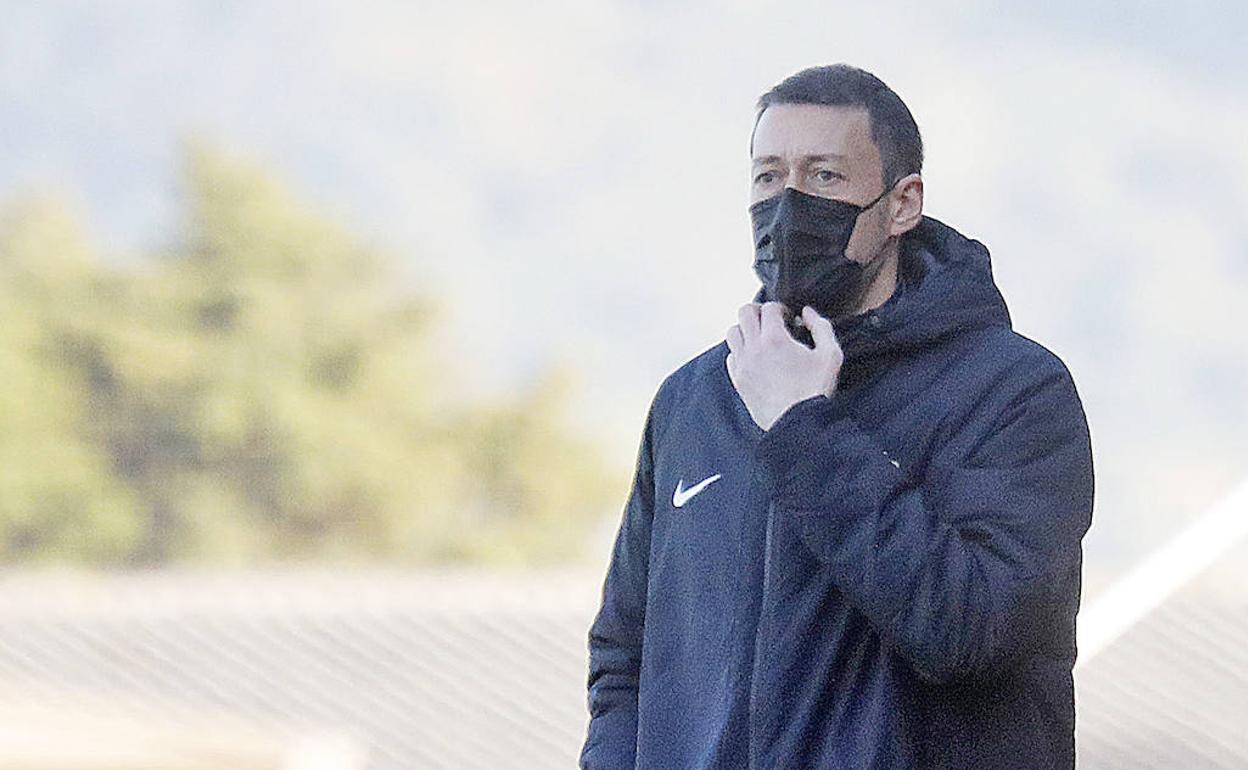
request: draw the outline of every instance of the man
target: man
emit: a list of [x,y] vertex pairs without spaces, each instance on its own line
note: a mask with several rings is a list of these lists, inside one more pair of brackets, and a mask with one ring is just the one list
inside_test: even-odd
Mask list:
[[923,213],[922,144],[913,117],[895,93],[870,73],[840,65],[802,70],[761,97],[751,145],[755,265],[762,288],[721,342],[683,365],[662,383],[650,407],[628,500],[589,637],[589,726],[581,768],[788,770],[859,768],[1073,768],[1074,625],[1079,599],[1082,537],[1090,523],[1093,500],[1092,456],[1086,419],[1070,373],[1054,353],[1013,331],[984,246]]

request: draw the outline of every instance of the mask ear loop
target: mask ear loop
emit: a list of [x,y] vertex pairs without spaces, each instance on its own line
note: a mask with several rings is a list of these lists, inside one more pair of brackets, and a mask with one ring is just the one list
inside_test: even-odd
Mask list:
[[[883,250],[882,248],[867,262],[862,264],[862,269],[864,274],[863,287],[864,293],[866,288],[875,278],[883,267],[883,262],[881,256]],[[861,207],[858,216],[874,206],[888,195],[896,186],[896,181],[893,184],[887,187],[871,202]],[[860,296],[857,301],[862,301]]]
[[871,208],[879,202],[895,189],[898,180],[885,187],[885,189],[874,199],[871,202],[861,206],[863,212]]

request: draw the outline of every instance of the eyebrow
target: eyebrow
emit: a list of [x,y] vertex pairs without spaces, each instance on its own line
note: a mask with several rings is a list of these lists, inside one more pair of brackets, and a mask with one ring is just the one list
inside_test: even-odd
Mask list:
[[[807,163],[825,161],[843,161],[847,159],[847,156],[833,153],[831,154],[821,154],[802,156],[799,160]],[[752,165],[756,166],[780,162],[782,158],[776,155],[769,155],[757,158],[753,160]]]

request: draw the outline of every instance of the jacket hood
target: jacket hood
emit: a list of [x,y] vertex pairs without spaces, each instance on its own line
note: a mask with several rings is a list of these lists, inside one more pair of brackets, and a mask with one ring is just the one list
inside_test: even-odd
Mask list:
[[[833,322],[833,328],[845,355],[846,366],[858,368],[878,356],[891,356],[933,343],[951,335],[991,326],[1012,327],[1006,304],[993,279],[988,249],[979,241],[969,238],[935,218],[923,216],[919,224],[902,238],[899,251],[899,287],[884,304],[870,311]],[[753,300],[761,303],[764,292],[760,289]]]

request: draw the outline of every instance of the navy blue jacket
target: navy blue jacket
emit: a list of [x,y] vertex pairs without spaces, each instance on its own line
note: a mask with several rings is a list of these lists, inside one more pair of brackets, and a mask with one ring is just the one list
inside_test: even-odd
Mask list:
[[797,402],[765,432],[755,425],[727,376],[723,341],[667,376],[651,405],[596,617],[589,632],[588,703],[591,719],[579,762],[584,770],[830,770],[879,768],[1073,768],[1075,620],[1080,594],[1081,539],[1090,523],[1094,487],[1089,429],[1071,374],[1055,353],[1013,331],[984,246],[928,216],[902,240],[900,287],[883,306],[833,325],[846,357],[835,394]]

